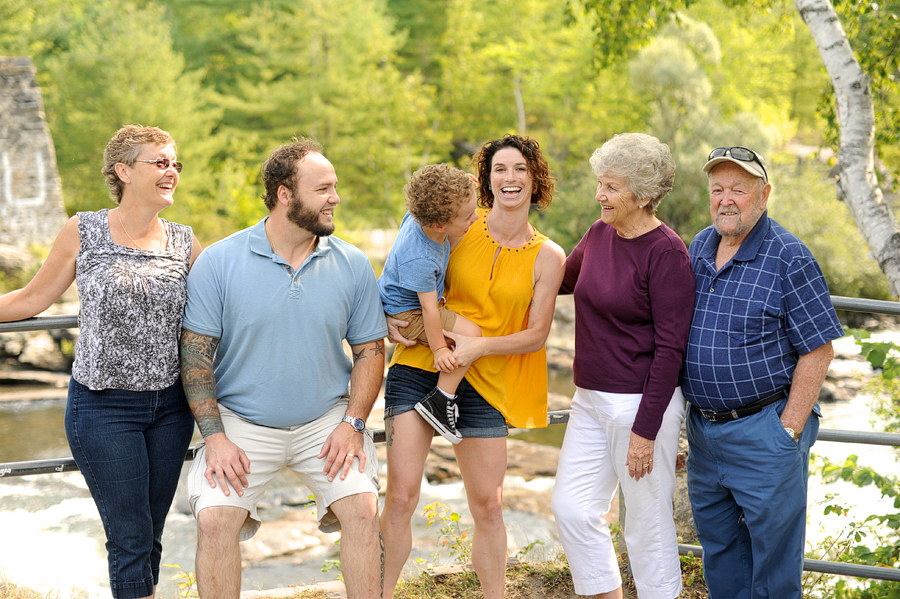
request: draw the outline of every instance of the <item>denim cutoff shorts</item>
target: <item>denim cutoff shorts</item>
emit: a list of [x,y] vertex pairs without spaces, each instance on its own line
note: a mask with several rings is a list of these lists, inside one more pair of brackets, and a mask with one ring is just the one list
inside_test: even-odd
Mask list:
[[[385,385],[385,420],[414,409],[415,405],[437,386],[439,373],[398,364],[389,369]],[[504,416],[484,399],[480,395],[464,378],[457,388],[457,397],[459,413],[456,425],[458,432],[464,437],[476,437],[483,438],[504,437],[508,435],[508,430]]]

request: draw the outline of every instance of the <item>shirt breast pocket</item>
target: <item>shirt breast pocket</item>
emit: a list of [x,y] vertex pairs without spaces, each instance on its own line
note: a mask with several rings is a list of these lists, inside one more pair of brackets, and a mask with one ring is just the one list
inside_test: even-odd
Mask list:
[[781,312],[763,301],[733,298],[731,302],[731,309],[728,314],[729,324],[729,335],[737,345],[747,345],[756,343],[778,329],[781,324]]

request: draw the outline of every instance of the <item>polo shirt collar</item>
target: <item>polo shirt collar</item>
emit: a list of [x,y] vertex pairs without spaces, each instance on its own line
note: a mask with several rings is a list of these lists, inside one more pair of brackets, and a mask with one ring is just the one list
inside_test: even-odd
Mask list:
[[733,259],[735,261],[749,261],[755,259],[769,230],[770,225],[766,210],[745,238]]
[[250,248],[252,252],[265,257],[271,258],[274,253],[268,239],[265,228],[265,223],[269,216],[266,216],[250,229]]
[[[265,222],[270,217],[266,216],[250,229],[250,250],[254,253],[263,256],[283,264],[284,260],[274,252],[267,236],[265,228]],[[319,237],[316,248],[307,259],[306,262],[315,257],[323,255],[331,251],[330,237],[326,236],[324,237]]]
[[[766,209],[762,215],[743,241],[732,261],[750,261],[756,257],[770,228],[770,222],[768,218]],[[700,256],[707,259],[714,260],[717,252],[721,236],[713,229],[712,233],[706,240],[701,249]]]

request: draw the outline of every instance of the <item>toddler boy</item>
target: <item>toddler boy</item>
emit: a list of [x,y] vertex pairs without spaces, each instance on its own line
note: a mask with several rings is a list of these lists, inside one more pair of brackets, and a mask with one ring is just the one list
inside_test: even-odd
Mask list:
[[479,327],[467,319],[443,307],[444,279],[451,250],[476,219],[476,180],[463,171],[445,164],[426,166],[415,172],[405,187],[407,213],[404,217],[397,237],[390,251],[378,283],[385,312],[410,324],[399,332],[409,339],[432,348],[435,368],[440,372],[437,387],[415,405],[416,411],[448,441],[457,445],[463,438],[456,429],[458,410],[455,393],[468,368],[457,366],[442,329],[469,336],[482,336]]

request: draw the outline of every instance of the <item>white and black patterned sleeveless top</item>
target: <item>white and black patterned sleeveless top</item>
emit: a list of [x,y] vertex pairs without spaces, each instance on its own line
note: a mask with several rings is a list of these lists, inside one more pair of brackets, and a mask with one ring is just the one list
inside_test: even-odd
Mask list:
[[118,389],[137,391],[159,390],[171,386],[179,377],[179,342],[186,297],[186,281],[189,269],[193,237],[191,227],[162,220],[168,233],[168,243],[163,253],[116,245],[111,238],[106,208],[96,212],[79,212],[80,251],[76,260],[76,280],[80,298],[79,333],[72,372],[77,381],[93,390]]

